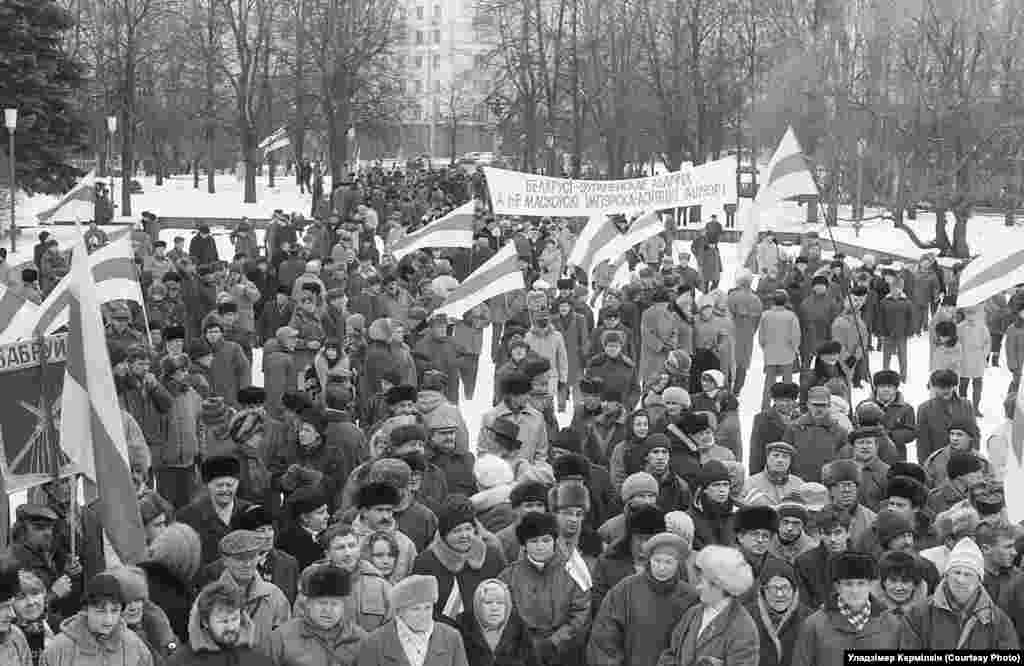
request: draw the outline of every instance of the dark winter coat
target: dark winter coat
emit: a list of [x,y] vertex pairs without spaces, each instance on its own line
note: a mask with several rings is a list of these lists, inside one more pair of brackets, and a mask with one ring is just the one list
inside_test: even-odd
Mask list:
[[[922,403],[917,410],[917,430],[918,434],[916,450],[919,464],[924,466],[930,455],[948,445],[948,429],[953,422],[969,423],[973,425],[976,433],[978,431],[972,403],[968,400],[963,400],[955,392],[950,400],[932,398]],[[977,436],[971,444],[976,450],[978,446]]]
[[610,358],[602,352],[592,358],[588,367],[589,376],[602,378],[604,390],[613,390],[620,391],[626,400],[624,404],[631,405],[636,404],[640,396],[636,365],[630,357],[621,354],[616,358]]
[[796,450],[791,466],[790,472],[808,482],[821,482],[823,465],[834,460],[839,449],[847,441],[847,432],[832,420],[825,424],[816,423],[809,414],[804,414],[788,426],[782,439],[793,446]]
[[687,610],[699,602],[699,594],[694,587],[682,580],[657,581],[646,571],[629,575],[612,588],[601,603],[591,633],[587,654],[589,666],[655,666],[662,652],[668,649],[674,628]]
[[757,666],[759,655],[759,635],[757,626],[748,612],[737,599],[732,599],[726,608],[719,613],[705,630],[701,632],[702,616],[704,607],[701,603],[693,605],[685,612],[673,632],[669,647],[660,657],[657,666],[679,666],[699,663],[700,658],[712,657],[729,666]]
[[446,390],[446,398],[453,404],[459,404],[459,384],[458,377],[462,362],[462,354],[452,338],[446,335],[441,337],[435,337],[433,333],[429,333],[414,345],[413,355],[420,378],[427,369],[438,370],[445,373],[449,379]]
[[211,234],[206,236],[198,234],[191,239],[189,247],[189,254],[198,266],[207,265],[219,261],[219,256],[215,241]]
[[882,404],[876,397],[870,400],[883,409],[882,424],[886,429],[888,435],[904,459],[906,455],[906,445],[916,440],[917,436],[917,425],[914,407],[904,401],[901,393],[897,392],[896,396],[893,401],[887,404]]
[[750,438],[750,454],[748,466],[750,476],[762,472],[766,463],[767,455],[766,446],[770,443],[782,440],[789,422],[774,408],[770,407],[755,415]]
[[558,655],[557,663],[563,666],[582,666],[584,643],[591,620],[589,591],[584,591],[569,574],[565,566],[565,559],[561,554],[557,554],[540,569],[524,558],[512,564],[502,572],[499,578],[509,586],[514,604],[521,616],[528,633],[535,646],[542,640],[551,643]]
[[472,666],[541,666],[534,649],[532,642],[518,613],[512,608],[496,647],[492,650],[484,636],[480,625],[472,611],[464,613],[460,629],[464,642],[468,663]]
[[[216,512],[209,496],[201,496],[188,505],[178,511],[176,517],[177,521],[187,524],[193,528],[199,534],[202,546],[202,564],[209,564],[220,557],[219,544],[221,539],[234,529],[221,521]],[[233,525],[239,514],[245,511],[252,504],[236,498],[230,523]]]
[[[409,662],[397,634],[395,620],[391,620],[368,636],[362,645],[357,662],[359,666],[409,666]],[[429,640],[424,666],[469,666],[462,638],[457,630],[442,623],[436,623]]]
[[238,407],[238,401],[237,396],[239,389],[250,386],[252,382],[251,366],[241,347],[237,343],[227,340],[221,340],[213,349],[213,362],[211,367],[212,391],[215,395],[222,396],[227,404],[234,407]]
[[[762,595],[757,591],[756,598],[746,603],[746,608],[757,625],[760,642],[758,666],[787,666],[791,663],[794,647],[802,625],[812,611],[805,606],[799,596],[795,597],[790,608],[782,617],[778,629],[771,622],[768,607]],[[760,587],[755,583],[755,589]]]
[[438,533],[426,551],[419,554],[414,561],[411,573],[434,576],[438,584],[438,599],[434,606],[434,616],[436,620],[458,628],[462,617],[449,617],[444,615],[444,610],[452,591],[453,585],[458,585],[459,593],[466,613],[471,614],[475,592],[480,583],[488,579],[497,577],[505,569],[505,557],[497,548],[487,545],[483,540],[475,539],[471,548],[470,555],[466,561],[460,561]]
[[813,355],[821,344],[831,339],[831,329],[832,321],[840,314],[841,309],[837,302],[828,294],[819,295],[811,293],[800,303],[799,318],[802,330],[801,341],[801,353],[805,355]]
[[726,504],[715,506],[708,502],[705,495],[695,500],[688,512],[694,524],[694,533],[692,547],[695,552],[707,545],[717,545],[734,547],[736,542],[735,536],[733,510],[734,506],[731,500],[727,500]]
[[890,293],[879,302],[877,326],[879,336],[896,340],[909,338],[916,332],[914,326],[916,318],[913,303],[903,294]]
[[945,581],[936,588],[929,601],[913,605],[904,615],[899,637],[898,650],[934,650],[951,652],[955,650],[976,651],[1017,650],[1019,646],[1017,631],[1004,610],[995,604],[983,586],[979,587],[977,598],[962,618],[951,607]]
[[295,524],[291,524],[276,535],[275,547],[293,557],[297,562],[299,571],[303,571],[310,565],[324,558],[324,547],[312,535],[309,531]]
[[900,619],[884,608],[884,604],[875,599],[871,601],[870,617],[864,628],[859,632],[842,616],[833,598],[826,608],[815,611],[803,623],[793,653],[792,666],[841,666],[846,663],[844,653],[848,650],[896,650],[899,641]]
[[[290,603],[294,603],[298,592],[298,585],[300,569],[297,559],[287,552],[273,547],[267,554],[265,563],[260,566],[259,571],[263,579],[274,584],[283,592]],[[217,580],[223,573],[225,565],[222,557],[203,568],[197,578],[195,588],[200,589],[207,584]]]
[[345,620],[332,631],[324,631],[316,627],[305,617],[295,617],[276,629],[270,636],[269,653],[277,666],[355,666],[361,645],[369,634],[356,624]]
[[163,610],[175,635],[183,642],[187,641],[189,614],[193,597],[192,581],[186,581],[181,579],[163,564],[158,562],[143,562],[139,564],[146,575],[149,599]]
[[569,316],[564,318],[556,315],[552,320],[552,324],[562,335],[565,346],[568,363],[568,382],[570,386],[575,385],[581,378],[590,352],[587,331],[588,327],[584,316],[576,312],[570,312]]

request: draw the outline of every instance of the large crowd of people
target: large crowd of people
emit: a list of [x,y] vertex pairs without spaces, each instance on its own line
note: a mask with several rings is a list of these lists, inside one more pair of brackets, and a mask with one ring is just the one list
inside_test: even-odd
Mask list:
[[[334,190],[313,220],[276,210],[262,243],[246,219],[230,232],[235,255],[221,258],[209,227],[165,245],[157,216],[147,213],[132,237],[147,302],[105,305],[108,345],[147,545],[144,561],[111,568],[95,504],[80,507],[68,482],[49,482],[18,508],[10,545],[0,557],[0,664],[7,666],[191,665],[360,666],[840,666],[848,649],[1017,649],[1024,634],[1024,538],[1007,517],[1003,487],[1014,404],[1024,353],[1024,295],[1005,294],[975,308],[956,308],[955,287],[928,255],[913,267],[825,258],[812,238],[793,261],[767,233],[731,287],[721,287],[720,224],[713,216],[686,253],[678,251],[682,231],[673,227],[628,252],[631,280],[615,285],[616,263],[599,266],[590,283],[566,261],[583,220],[509,218],[490,215],[479,177],[373,169]],[[507,242],[514,242],[528,289],[499,295],[454,319],[433,312],[452,290]],[[390,244],[478,195],[475,247],[416,251],[395,262]],[[981,442],[978,420],[985,368],[1003,362],[1012,371],[1004,424]],[[19,292],[41,299],[67,271],[67,260],[54,240],[41,237],[35,266],[21,270]],[[478,390],[479,356],[490,353],[495,368],[493,404],[471,434],[458,403]],[[743,442],[739,395],[749,376],[754,345],[761,346],[765,373],[749,441]],[[908,367],[907,342],[918,335],[930,344],[929,399],[912,406],[900,391],[910,375],[923,382],[925,368]],[[86,236],[91,250],[109,241],[95,225]],[[253,385],[254,350],[261,348],[262,385]],[[882,350],[884,368],[871,370],[868,351]],[[853,405],[853,389],[867,384],[871,397]]]

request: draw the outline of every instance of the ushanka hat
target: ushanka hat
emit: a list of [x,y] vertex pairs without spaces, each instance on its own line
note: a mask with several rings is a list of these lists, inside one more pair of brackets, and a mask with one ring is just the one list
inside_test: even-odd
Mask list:
[[574,507],[581,508],[585,511],[590,511],[590,494],[588,489],[581,481],[562,481],[549,491],[548,500],[548,506],[551,511],[557,511],[561,509]]
[[203,460],[201,467],[201,475],[204,483],[208,483],[214,479],[218,478],[227,477],[240,478],[240,464],[237,458],[230,456],[219,456]]
[[844,580],[876,580],[878,576],[877,564],[874,557],[868,554],[848,551],[835,555],[831,561],[830,576],[832,582]]
[[529,540],[545,535],[549,535],[556,539],[558,532],[557,520],[554,515],[550,513],[531,512],[524,515],[516,527],[515,531],[517,539],[521,545],[525,545]]
[[522,481],[515,486],[510,493],[509,502],[514,507],[518,507],[527,502],[540,502],[547,506],[548,498],[548,487],[544,484],[537,481]]
[[415,402],[417,399],[417,391],[415,387],[408,385],[398,385],[390,388],[385,395],[385,400],[387,404],[392,406],[405,401]]
[[351,578],[348,572],[338,567],[332,566],[319,566],[314,569],[304,583],[304,593],[307,598],[340,597],[348,597],[351,593]]
[[888,479],[886,489],[885,498],[894,497],[906,498],[914,507],[921,507],[925,505],[927,498],[927,488],[917,480],[911,477],[903,476],[895,476]]
[[639,535],[652,535],[661,533],[666,531],[665,514],[662,510],[655,506],[649,505],[644,505],[626,510],[626,534],[630,536]]
[[388,483],[379,482],[375,482],[364,485],[357,491],[356,502],[357,508],[361,509],[384,505],[395,506],[400,503],[400,495],[398,490]]
[[468,523],[475,526],[475,510],[473,504],[467,496],[458,493],[449,496],[437,515],[438,523],[437,532],[443,538],[460,525]]
[[744,532],[763,529],[773,533],[778,530],[779,516],[775,509],[769,506],[747,506],[739,509],[734,516],[736,532]]
[[560,481],[570,479],[579,479],[584,482],[588,482],[590,478],[590,464],[587,458],[578,453],[566,453],[555,458],[552,464],[553,471],[556,481]]

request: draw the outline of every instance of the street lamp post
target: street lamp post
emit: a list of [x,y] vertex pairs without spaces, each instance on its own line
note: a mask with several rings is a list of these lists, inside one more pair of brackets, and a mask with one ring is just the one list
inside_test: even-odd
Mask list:
[[549,131],[546,136],[546,144],[548,151],[548,158],[547,175],[553,177],[555,176],[556,165],[555,152],[554,148],[555,146],[556,138],[554,133]]
[[106,157],[107,166],[108,186],[112,217],[115,204],[115,181],[113,176],[112,163],[112,153],[113,137],[117,129],[117,115],[108,115],[106,118],[107,134]]
[[16,189],[15,141],[15,131],[17,127],[18,113],[17,108],[6,108],[4,111],[4,123],[9,135],[9,165],[10,169],[9,173],[10,183],[10,225],[9,229],[10,237],[10,244],[12,256],[16,251],[16,226],[15,213],[16,205],[15,201]]

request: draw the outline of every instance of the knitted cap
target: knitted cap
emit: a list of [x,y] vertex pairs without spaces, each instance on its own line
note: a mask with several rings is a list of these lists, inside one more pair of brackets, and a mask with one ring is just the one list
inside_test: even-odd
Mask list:
[[658,482],[652,475],[646,472],[638,472],[629,476],[623,481],[621,489],[620,496],[623,502],[628,505],[633,498],[638,495],[644,493],[649,493],[657,496],[660,490]]
[[649,558],[659,551],[665,551],[669,552],[675,556],[679,562],[684,562],[687,558],[691,550],[690,544],[681,536],[672,532],[662,532],[653,536],[644,543],[643,550],[644,556]]
[[947,573],[955,567],[963,567],[976,573],[981,581],[985,576],[984,559],[979,547],[973,539],[969,537],[964,537],[958,542],[950,553],[946,566]]

